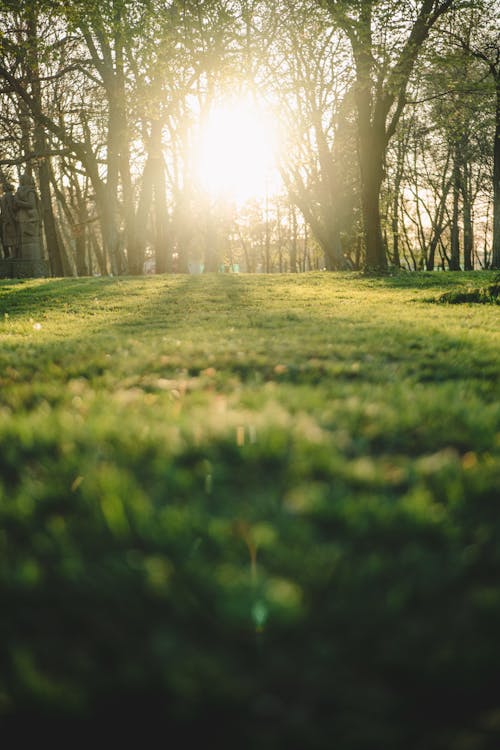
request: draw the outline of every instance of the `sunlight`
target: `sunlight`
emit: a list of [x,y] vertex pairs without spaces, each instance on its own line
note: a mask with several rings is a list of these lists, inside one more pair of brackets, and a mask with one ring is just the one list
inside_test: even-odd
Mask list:
[[276,130],[269,116],[246,101],[220,105],[212,111],[201,134],[200,151],[198,164],[199,178],[203,187],[213,197],[224,197],[241,204],[251,198],[264,198],[266,194],[274,193],[278,191],[279,177],[275,162],[277,143]]

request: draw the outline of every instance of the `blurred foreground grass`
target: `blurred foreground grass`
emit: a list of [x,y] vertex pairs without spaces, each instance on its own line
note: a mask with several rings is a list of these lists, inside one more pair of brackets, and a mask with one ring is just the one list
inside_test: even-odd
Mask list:
[[369,279],[353,274],[312,274],[300,276],[219,276],[17,281],[0,281],[0,727],[20,734],[25,727],[91,729],[105,722],[115,733],[158,728],[189,747],[201,730],[209,747],[365,750],[481,750],[500,747],[500,310],[495,304],[435,305],[442,293],[464,289],[478,278],[489,284],[494,275],[449,273]]

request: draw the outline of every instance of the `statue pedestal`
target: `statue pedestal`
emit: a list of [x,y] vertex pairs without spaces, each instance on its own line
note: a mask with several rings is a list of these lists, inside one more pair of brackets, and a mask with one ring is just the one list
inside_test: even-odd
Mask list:
[[50,276],[49,266],[47,261],[43,259],[28,259],[9,258],[0,260],[0,278],[42,278]]

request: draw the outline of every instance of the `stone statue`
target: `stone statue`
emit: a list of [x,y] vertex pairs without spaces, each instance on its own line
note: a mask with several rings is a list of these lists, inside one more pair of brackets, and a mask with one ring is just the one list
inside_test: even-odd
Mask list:
[[20,184],[13,198],[19,230],[20,257],[24,259],[36,260],[41,259],[40,224],[40,217],[38,203],[38,199],[33,178],[28,173],[24,173],[20,179]]
[[0,199],[0,235],[5,257],[8,258],[14,258],[18,257],[19,251],[19,241],[18,226],[14,201],[14,186],[6,181],[3,185],[3,193]]

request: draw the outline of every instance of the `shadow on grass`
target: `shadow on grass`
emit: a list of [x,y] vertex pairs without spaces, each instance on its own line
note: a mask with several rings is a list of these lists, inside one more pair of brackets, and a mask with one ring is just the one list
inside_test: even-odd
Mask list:
[[[227,377],[236,376],[239,382],[257,384],[269,381],[291,385],[325,386],[328,390],[341,383],[364,386],[397,383],[435,383],[475,381],[482,384],[483,396],[494,395],[498,377],[498,354],[494,342],[453,335],[444,328],[429,332],[428,325],[419,327],[400,319],[357,319],[355,312],[335,303],[325,313],[325,297],[321,309],[314,308],[314,300],[306,307],[289,283],[278,289],[264,276],[262,286],[245,276],[215,275],[195,276],[146,278],[69,280],[22,285],[16,292],[15,315],[30,314],[35,305],[38,311],[60,309],[63,299],[73,300],[72,312],[85,316],[97,293],[113,312],[113,316],[93,317],[91,328],[83,324],[76,335],[71,332],[63,338],[37,344],[37,368],[43,367],[43,362],[58,361],[68,376],[98,377],[113,367],[110,352],[121,349],[126,338],[133,337],[146,346],[133,364],[137,375],[175,376],[181,367],[189,377],[199,377],[210,364],[220,374],[219,389],[226,386]],[[169,340],[174,336],[191,345],[189,351],[180,347],[169,363],[163,364],[157,355],[159,343],[167,338],[163,354],[168,353]],[[266,308],[264,301],[268,292],[275,295],[269,302],[285,300],[278,309]],[[33,348],[33,340],[15,344],[19,351]],[[223,347],[230,339],[235,346]]]
[[494,280],[498,272],[486,270],[479,270],[466,272],[462,271],[430,272],[421,271],[417,272],[400,271],[382,275],[356,274],[357,279],[372,286],[400,289],[420,289],[442,287],[449,287],[479,285],[486,285]]
[[486,286],[472,288],[468,287],[463,290],[452,290],[441,295],[434,300],[439,303],[456,304],[470,303],[489,304],[500,304],[500,281]]

